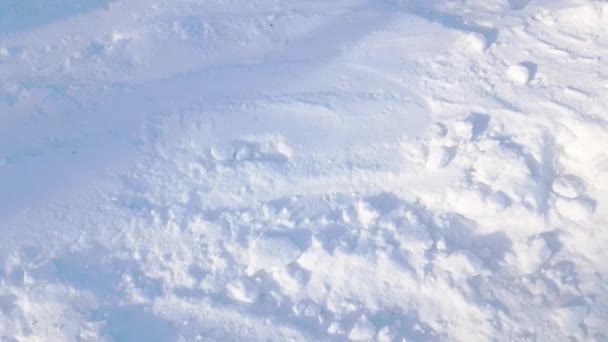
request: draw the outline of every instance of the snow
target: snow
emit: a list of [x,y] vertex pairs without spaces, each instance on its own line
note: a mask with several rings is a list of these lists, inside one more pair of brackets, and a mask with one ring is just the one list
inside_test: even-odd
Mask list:
[[227,340],[310,341],[488,341],[492,340],[601,341],[608,339],[608,249],[608,113],[606,60],[608,56],[608,2],[584,0],[372,0],[308,1],[266,0],[154,1],[143,0],[7,0],[0,5],[0,341],[223,341]]
[[553,183],[553,187],[552,188],[555,193],[561,196],[571,199],[577,198],[579,196],[584,193],[584,186],[580,180],[575,177],[571,176],[563,176],[565,177],[556,178]]
[[269,237],[263,236],[255,239],[252,243],[249,254],[249,267],[256,269],[271,269],[284,266],[291,263],[297,259],[301,253],[300,249],[292,241],[285,237]]
[[535,237],[527,241],[521,241],[515,244],[512,255],[516,258],[515,263],[521,271],[522,273],[527,274],[533,273],[537,271],[549,260],[552,255],[552,251],[548,246],[545,240],[541,237]]
[[365,315],[362,315],[357,322],[356,321],[348,336],[349,339],[355,341],[365,341],[370,340],[374,337],[376,333],[376,329],[373,324],[371,324]]
[[248,303],[254,303],[260,294],[260,290],[258,285],[252,281],[246,278],[241,278],[235,280],[227,286],[227,289],[229,296],[236,300],[239,300]]
[[555,319],[561,326],[565,331],[576,331],[586,318],[589,310],[586,306],[582,305],[577,305],[573,306],[569,306],[558,309],[555,315]]
[[569,219],[574,220],[583,220],[589,217],[593,214],[594,210],[594,205],[592,201],[581,199],[571,199],[558,197],[555,204],[557,212],[561,215]]
[[447,147],[441,146],[430,146],[429,149],[426,165],[432,169],[436,169],[441,168],[445,166],[449,163],[450,159],[450,152]]
[[511,81],[517,84],[521,85],[525,84],[529,82],[531,78],[531,70],[523,64],[511,65],[507,70],[507,75]]

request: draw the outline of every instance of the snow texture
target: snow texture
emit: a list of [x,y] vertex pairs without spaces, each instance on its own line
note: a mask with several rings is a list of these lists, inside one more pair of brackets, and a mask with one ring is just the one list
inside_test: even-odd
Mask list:
[[608,2],[601,0],[230,0],[3,0],[0,9],[0,341],[608,341],[608,149]]

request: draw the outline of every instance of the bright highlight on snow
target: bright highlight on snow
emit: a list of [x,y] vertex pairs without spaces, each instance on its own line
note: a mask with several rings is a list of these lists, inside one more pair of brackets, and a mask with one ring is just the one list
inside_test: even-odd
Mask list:
[[0,2],[0,341],[608,341],[608,136],[608,2],[601,0],[208,0],[72,0],[6,0]]

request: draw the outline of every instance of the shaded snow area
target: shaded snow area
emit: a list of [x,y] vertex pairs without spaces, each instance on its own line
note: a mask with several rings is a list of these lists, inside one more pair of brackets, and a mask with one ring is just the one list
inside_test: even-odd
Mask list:
[[0,5],[0,341],[608,341],[608,0],[1,0]]

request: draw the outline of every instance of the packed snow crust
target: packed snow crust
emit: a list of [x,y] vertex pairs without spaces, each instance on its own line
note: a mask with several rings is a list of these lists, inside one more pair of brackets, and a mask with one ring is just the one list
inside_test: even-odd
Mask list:
[[608,341],[608,1],[601,0],[73,0],[3,0],[0,6],[0,341]]

